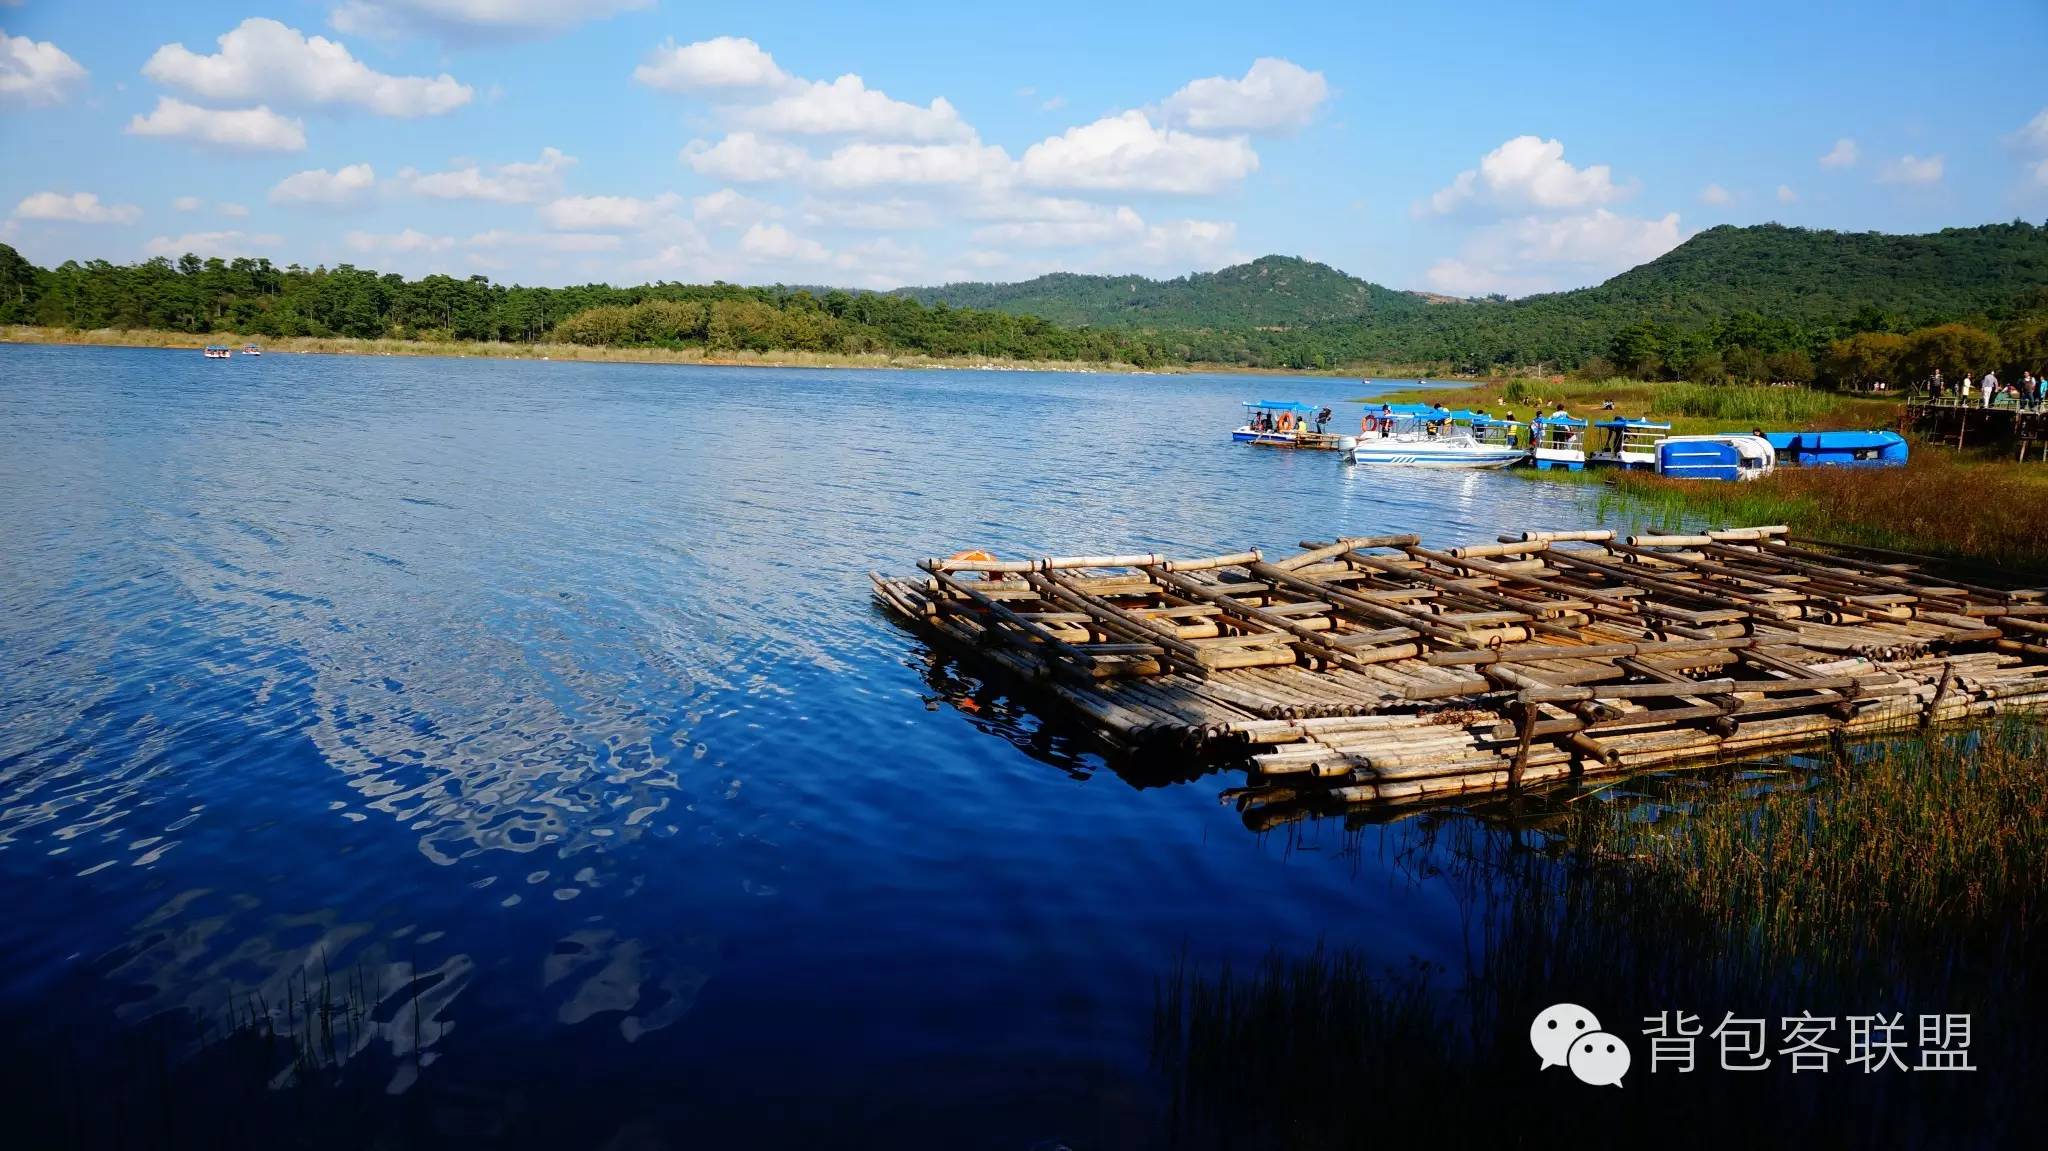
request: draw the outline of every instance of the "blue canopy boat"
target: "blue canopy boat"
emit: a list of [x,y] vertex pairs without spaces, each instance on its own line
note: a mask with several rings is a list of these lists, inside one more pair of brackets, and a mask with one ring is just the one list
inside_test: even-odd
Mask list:
[[1324,450],[1345,450],[1354,437],[1325,431],[1317,423],[1318,416],[1330,410],[1301,402],[1260,400],[1243,402],[1247,421],[1231,434],[1235,442],[1267,446]]
[[1534,466],[1540,470],[1561,469],[1572,471],[1583,470],[1586,463],[1585,438],[1586,420],[1562,414],[1535,417],[1531,422],[1532,434],[1531,454]]
[[1896,432],[1880,430],[1832,430],[1801,432],[1769,432],[1764,435],[1775,450],[1780,463],[1803,466],[1904,467],[1908,458],[1908,446],[1905,438]]
[[1587,456],[1592,463],[1639,469],[1654,469],[1658,460],[1658,447],[1670,434],[1671,424],[1642,418],[1619,417],[1592,425],[1598,430],[1597,447]]

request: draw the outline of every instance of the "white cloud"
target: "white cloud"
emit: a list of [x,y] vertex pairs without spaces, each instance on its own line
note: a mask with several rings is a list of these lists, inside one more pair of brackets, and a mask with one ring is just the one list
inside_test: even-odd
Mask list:
[[1923,185],[1937,183],[1942,179],[1945,165],[1944,157],[1940,154],[1923,158],[1908,154],[1887,165],[1878,177],[1880,183]]
[[170,97],[160,97],[152,113],[133,117],[125,130],[128,134],[186,139],[202,144],[231,149],[289,151],[304,150],[306,142],[302,120],[277,115],[266,106],[236,110],[216,110],[199,107]]
[[931,185],[960,185],[1007,175],[1013,165],[1002,148],[974,143],[931,145],[853,143],[842,146],[810,167],[810,174],[822,185],[838,188]]
[[792,232],[781,224],[755,224],[747,229],[740,239],[739,250],[749,257],[757,259],[810,263],[826,261],[830,256],[829,251],[819,242]]
[[87,79],[88,71],[51,41],[34,41],[26,36],[9,36],[0,28],[0,104],[15,103],[46,105],[62,102]]
[[1718,184],[1709,184],[1698,194],[1701,202],[1711,205],[1726,205],[1732,202],[1733,196],[1727,189]]
[[456,244],[452,237],[430,235],[408,228],[400,232],[383,234],[351,230],[343,237],[345,245],[359,252],[398,255],[442,252],[450,249]]
[[1558,139],[1544,140],[1531,134],[1508,140],[1482,158],[1478,168],[1460,173],[1451,184],[1431,195],[1426,209],[1444,215],[1472,203],[1508,210],[1576,210],[1620,200],[1630,192],[1614,183],[1610,168],[1604,164],[1578,169],[1563,159],[1564,147]]
[[253,252],[276,248],[282,244],[282,237],[270,234],[250,234],[238,231],[191,233],[173,237],[159,236],[152,239],[145,245],[146,255],[176,258],[189,253],[201,256],[231,257],[248,255]]
[[880,140],[896,140],[925,143],[971,141],[976,135],[949,102],[939,97],[924,107],[892,99],[879,90],[869,89],[859,75],[846,74],[831,82],[818,81],[805,84],[762,105],[731,110],[730,115],[739,125],[759,131],[801,135],[847,135]]
[[600,231],[629,231],[648,228],[663,214],[674,211],[682,199],[673,193],[665,193],[651,199],[617,196],[581,196],[560,198],[543,205],[539,210],[540,219],[551,229],[569,232]]
[[39,192],[24,198],[15,208],[13,216],[20,219],[92,224],[116,223],[123,224],[132,223],[141,216],[141,208],[131,204],[102,204],[97,194],[84,192],[68,194],[53,192]]
[[2021,143],[2037,151],[2048,152],[2048,107],[2044,107],[2019,133]]
[[329,16],[334,27],[344,33],[389,36],[414,30],[487,35],[526,34],[552,32],[621,12],[652,7],[655,0],[344,0]]
[[1458,256],[1438,261],[1424,276],[1434,290],[1460,295],[1495,293],[1518,295],[1594,283],[1665,254],[1687,238],[1676,212],[1657,218],[1629,217],[1600,207],[1590,212],[1565,215],[1528,215],[1478,229],[1467,240]]
[[859,200],[836,196],[826,199],[806,199],[801,206],[802,220],[807,225],[879,231],[914,230],[937,227],[944,223],[944,217],[934,205],[925,201],[891,197],[879,200]]
[[1849,138],[1840,138],[1834,144],[1829,152],[1819,157],[1818,162],[1822,168],[1843,168],[1852,166],[1859,160],[1860,150],[1856,140]]
[[372,165],[360,162],[331,172],[325,169],[306,170],[287,177],[271,189],[268,199],[271,203],[289,205],[319,205],[338,209],[360,205],[374,188],[376,181]]
[[682,92],[749,90],[777,90],[795,82],[775,64],[773,57],[751,39],[724,36],[680,46],[670,38],[632,73],[635,81],[665,91]]
[[205,204],[203,198],[195,196],[180,196],[173,201],[173,207],[175,211],[188,213],[201,210]]
[[691,202],[692,218],[696,223],[725,228],[737,228],[772,217],[777,211],[773,205],[745,196],[729,187],[696,197]]
[[1291,132],[1307,125],[1330,91],[1322,73],[1311,72],[1287,60],[1269,57],[1256,59],[1242,79],[1215,77],[1194,80],[1167,99],[1162,107],[1168,122],[1205,132]]
[[576,164],[577,160],[552,147],[543,149],[539,159],[532,163],[518,162],[494,166],[487,171],[476,165],[440,172],[410,175],[405,182],[414,193],[432,198],[478,200],[501,203],[533,203],[559,193],[562,173]]
[[315,106],[354,105],[384,116],[408,118],[444,114],[471,102],[475,92],[446,73],[434,78],[380,74],[354,58],[343,44],[316,35],[309,37],[275,20],[252,17],[218,38],[219,53],[200,56],[178,43],[161,46],[144,65],[143,73],[158,82],[210,99],[228,101],[267,100]]
[[1190,194],[1212,193],[1241,181],[1258,168],[1258,157],[1244,137],[1213,138],[1154,125],[1144,112],[1134,110],[1079,126],[1030,146],[1018,164],[1023,182],[1042,187]]
[[1051,218],[1018,220],[979,227],[970,236],[976,243],[1037,248],[1051,248],[1106,244],[1146,236],[1146,224],[1136,211],[1127,206],[1112,207],[1081,204],[1082,213],[1056,212]]
[[693,141],[682,150],[681,159],[699,174],[712,178],[745,183],[775,181],[789,178],[804,170],[810,159],[805,150],[745,132],[736,132],[726,136],[714,145],[701,140]]
[[1787,204],[1796,203],[1799,198],[1798,193],[1788,185],[1781,184],[1776,187],[1776,197],[1780,203]]
[[492,230],[472,235],[464,241],[465,246],[475,249],[493,250],[511,248],[533,249],[560,254],[592,253],[619,250],[624,244],[619,235],[575,232],[559,233],[530,233]]
[[222,216],[232,218],[239,218],[249,216],[249,209],[241,204],[229,202],[221,202],[216,205],[216,211]]
[[1244,260],[1244,255],[1235,250],[1236,226],[1234,222],[1194,219],[1182,219],[1147,228],[1141,240],[1127,251],[1127,256],[1112,253],[1113,266],[1165,267],[1209,271]]

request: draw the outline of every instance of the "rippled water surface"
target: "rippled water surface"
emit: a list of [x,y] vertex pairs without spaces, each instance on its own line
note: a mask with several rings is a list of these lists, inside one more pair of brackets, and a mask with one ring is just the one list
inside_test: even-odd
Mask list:
[[1455,543],[1513,528],[1584,526],[1592,496],[1499,474],[1348,471],[1333,454],[1262,451],[1228,443],[1239,400],[1265,394],[1333,402],[1372,390],[1354,381],[1011,373],[775,370],[274,355],[215,364],[187,351],[0,347],[0,981],[0,1010],[25,1028],[125,1027],[179,1013],[204,1019],[321,970],[375,973],[376,1023],[356,1044],[389,1071],[393,1096],[441,1086],[488,1114],[572,1122],[592,1144],[674,1118],[771,1142],[806,1131],[973,1131],[1004,1147],[1144,1128],[1152,987],[1177,953],[1242,958],[1326,941],[1446,961],[1464,946],[1455,901],[1403,861],[1413,836],[1401,829],[1257,836],[1215,798],[1230,776],[1140,789],[1054,724],[975,701],[973,679],[873,609],[865,576],[969,545],[1025,554],[1151,549],[1193,554],[1395,529]]

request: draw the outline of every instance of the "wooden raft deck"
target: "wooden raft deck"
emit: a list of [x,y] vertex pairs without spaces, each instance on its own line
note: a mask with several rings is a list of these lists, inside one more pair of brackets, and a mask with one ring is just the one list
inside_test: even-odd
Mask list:
[[1345,801],[1423,799],[1530,786],[1555,780],[1760,756],[1840,734],[1875,732],[2007,710],[2048,711],[2048,595],[1935,575],[1932,560],[1791,538],[1778,526],[1617,540],[1611,531],[1528,533],[1495,544],[1433,549],[1411,534],[1304,542],[1300,553],[1269,560],[1258,550],[1186,561],[1151,554],[1012,560],[924,560],[922,578],[871,578],[880,603],[907,623],[1050,691],[1114,745],[1247,760],[1252,786],[1233,793],[1246,806],[1326,794]]

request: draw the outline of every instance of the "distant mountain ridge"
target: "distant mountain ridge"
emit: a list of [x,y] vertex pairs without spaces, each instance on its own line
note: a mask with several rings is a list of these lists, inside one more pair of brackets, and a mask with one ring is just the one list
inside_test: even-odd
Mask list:
[[1232,329],[1284,328],[1386,318],[1408,314],[1426,305],[1415,294],[1391,290],[1317,262],[1295,257],[1271,255],[1240,265],[1161,281],[1135,275],[1116,276],[1055,273],[1016,283],[956,283],[936,287],[900,289],[897,293],[926,303],[1033,314],[1059,324],[1167,329],[1227,328]]
[[1471,370],[1498,363],[1574,365],[1608,353],[1617,335],[1634,325],[1705,334],[1731,323],[1770,327],[1774,344],[1806,346],[1850,331],[2007,315],[2027,294],[2048,285],[2048,228],[2018,221],[1915,235],[1840,232],[1769,224],[1708,228],[1663,256],[1592,287],[1507,301],[1496,298],[1455,301],[1428,293],[1396,291],[1309,260],[1274,255],[1215,272],[1159,281],[1136,276],[1049,275],[1015,284],[958,284],[898,291],[924,302],[1036,315],[1066,325],[1145,330],[1157,333],[1169,353],[1196,359],[1287,366],[1329,366],[1344,362],[1445,363]]

